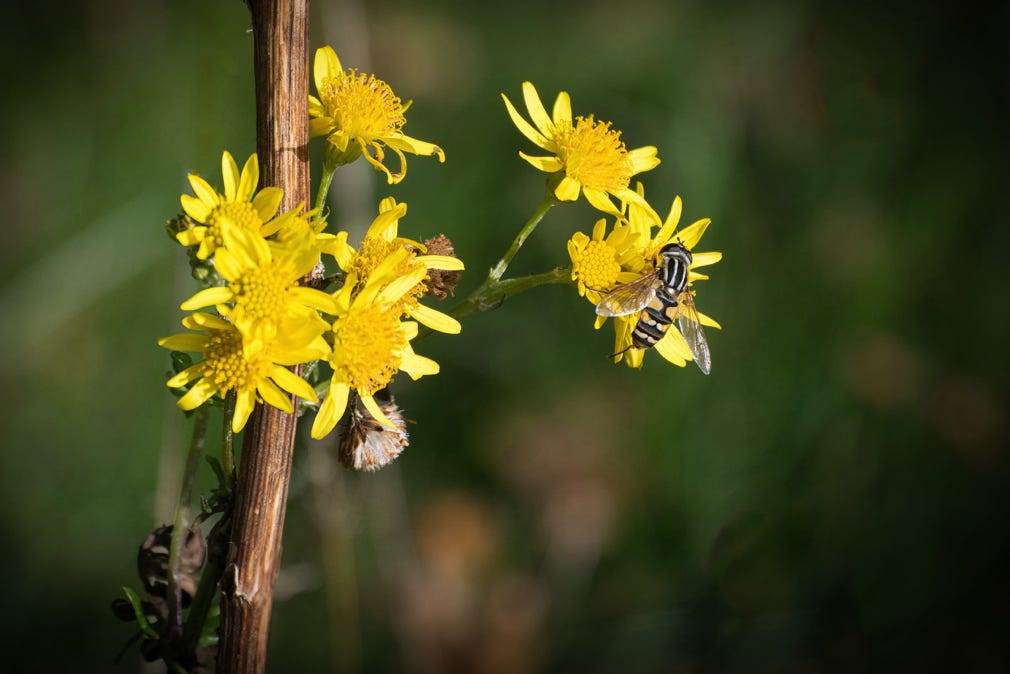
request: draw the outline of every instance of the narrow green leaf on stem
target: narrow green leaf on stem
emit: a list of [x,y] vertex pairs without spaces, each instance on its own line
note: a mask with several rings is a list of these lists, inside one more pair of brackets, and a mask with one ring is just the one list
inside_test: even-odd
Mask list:
[[194,427],[187,459],[182,477],[179,499],[177,503],[171,539],[168,569],[167,590],[168,617],[170,629],[182,629],[181,610],[181,596],[177,576],[179,569],[180,551],[186,539],[190,517],[190,506],[197,472],[205,440],[207,425],[207,410],[202,406],[194,412]]
[[123,586],[122,589],[133,609],[137,624],[144,634],[154,639],[160,638],[158,632],[151,626],[143,612],[142,601],[137,593],[128,586]]

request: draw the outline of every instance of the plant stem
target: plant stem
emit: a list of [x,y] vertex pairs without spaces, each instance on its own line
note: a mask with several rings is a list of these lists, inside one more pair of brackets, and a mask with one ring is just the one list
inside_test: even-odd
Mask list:
[[508,298],[538,286],[550,284],[571,283],[571,267],[553,269],[548,272],[509,279],[492,281],[489,279],[458,305],[448,312],[457,319],[472,313],[492,310],[497,308]]
[[314,209],[321,213],[327,197],[337,165],[328,161],[324,161],[321,173],[320,183],[318,187]]
[[[268,405],[257,405],[245,429],[231,525],[230,560],[222,574],[221,628],[217,663],[220,674],[262,674],[265,670],[274,587],[280,566],[281,546],[296,427],[296,417]],[[261,163],[261,185],[279,186],[284,192],[280,210],[290,210],[310,201],[311,191],[308,161],[308,66],[308,0],[248,0],[252,15],[256,105],[257,150]]]
[[236,405],[237,393],[234,389],[226,395],[224,403],[223,423],[222,446],[221,450],[222,458],[222,469],[224,473],[227,488],[230,492],[234,490],[235,484],[234,441],[234,432],[232,428],[232,422]]
[[529,235],[533,232],[548,210],[558,202],[549,192],[530,218],[517,235],[501,260],[491,269],[483,287],[500,280],[511,262]]
[[182,614],[181,593],[177,578],[180,554],[189,532],[190,506],[196,476],[205,440],[207,425],[207,408],[202,406],[194,412],[194,426],[181,485],[179,498],[176,508],[171,538],[168,567],[169,571],[167,579],[167,597],[170,631],[182,631]]

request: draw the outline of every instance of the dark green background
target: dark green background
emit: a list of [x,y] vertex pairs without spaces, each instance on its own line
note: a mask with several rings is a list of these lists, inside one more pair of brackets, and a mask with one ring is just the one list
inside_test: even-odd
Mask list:
[[[642,372],[607,364],[612,334],[592,331],[592,308],[568,287],[547,287],[513,299],[495,313],[469,317],[460,337],[432,336],[416,346],[443,365],[439,376],[396,384],[414,442],[394,467],[371,476],[332,471],[333,444],[297,450],[271,645],[271,671],[553,671],[716,672],[1007,671],[1008,371],[1006,164],[1010,17],[1006,5],[968,11],[952,4],[565,2],[476,6],[465,2],[336,4],[313,2],[313,48],[332,43],[347,65],[375,72],[413,103],[406,132],[444,147],[447,163],[411,157],[406,182],[392,188],[358,165],[334,205],[334,224],[360,234],[383,195],[409,202],[404,235],[448,234],[468,266],[459,291],[473,289],[540,199],[544,178],[515,154],[533,149],[509,122],[498,93],[520,100],[520,82],[532,79],[549,105],[559,88],[571,92],[575,111],[615,122],[628,146],[657,145],[663,164],[642,178],[658,211],[680,193],[686,220],[713,218],[701,248],[725,252],[696,301],[726,329],[710,332],[713,375],[670,366],[651,353]],[[222,149],[244,159],[254,148],[250,21],[242,2],[104,2],[31,4],[8,10],[0,47],[7,70],[2,121],[2,407],[0,467],[3,671],[137,671],[137,650],[111,664],[130,632],[107,608],[123,583],[135,586],[134,551],[151,527],[167,518],[189,427],[163,385],[169,357],[154,341],[178,329],[178,302],[194,291],[181,250],[163,235],[192,170],[218,184]],[[582,204],[555,209],[520,254],[512,271],[531,274],[566,262],[565,239],[597,218]]]

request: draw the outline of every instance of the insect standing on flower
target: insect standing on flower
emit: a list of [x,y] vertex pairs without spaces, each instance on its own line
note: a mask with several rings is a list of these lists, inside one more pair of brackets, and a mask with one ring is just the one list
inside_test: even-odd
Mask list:
[[641,312],[632,334],[632,345],[610,357],[614,357],[631,348],[647,349],[656,345],[663,337],[675,318],[678,326],[698,367],[706,375],[710,373],[711,358],[708,346],[689,287],[689,270],[692,260],[692,253],[681,243],[675,242],[663,246],[658,253],[654,271],[636,280],[619,286],[606,294],[596,306],[596,313],[601,316],[612,317]]

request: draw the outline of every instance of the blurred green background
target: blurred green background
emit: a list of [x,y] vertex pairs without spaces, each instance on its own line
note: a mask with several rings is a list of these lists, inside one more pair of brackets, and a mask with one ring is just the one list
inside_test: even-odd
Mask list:
[[[1008,585],[1008,226],[1005,207],[1010,16],[1006,4],[970,10],[959,4],[739,3],[361,3],[314,1],[312,48],[332,43],[346,65],[374,72],[413,104],[405,132],[444,147],[446,164],[410,156],[406,182],[390,188],[363,164],[340,173],[330,222],[360,235],[384,195],[410,204],[400,232],[419,238],[444,232],[468,266],[459,291],[474,289],[541,197],[544,178],[516,155],[533,149],[508,121],[499,93],[520,99],[520,82],[532,79],[548,104],[561,88],[571,93],[575,112],[613,121],[629,147],[657,145],[663,164],[643,177],[651,200],[663,214],[677,193],[685,200],[684,222],[713,218],[701,249],[725,252],[696,299],[725,329],[710,332],[713,375],[672,367],[651,353],[642,372],[608,364],[612,333],[592,331],[592,308],[569,287],[553,286],[516,297],[496,312],[468,317],[460,337],[432,336],[416,348],[441,363],[442,374],[394,388],[412,424],[412,445],[391,468],[369,475],[344,473],[334,461],[334,441],[298,448],[270,649],[270,671],[715,672],[1007,671]],[[163,234],[191,170],[218,184],[221,150],[243,159],[255,149],[250,21],[242,2],[102,0],[9,7],[1,49],[8,68],[2,119],[2,393],[0,472],[3,591],[0,595],[4,671],[138,671],[137,649],[112,662],[132,631],[108,610],[124,583],[138,588],[134,554],[150,528],[169,519],[189,428],[162,384],[170,361],[155,339],[178,330],[178,303],[194,291],[182,251]],[[576,228],[588,232],[597,216],[582,204],[553,210],[511,268],[529,274],[567,263],[564,242]]]

